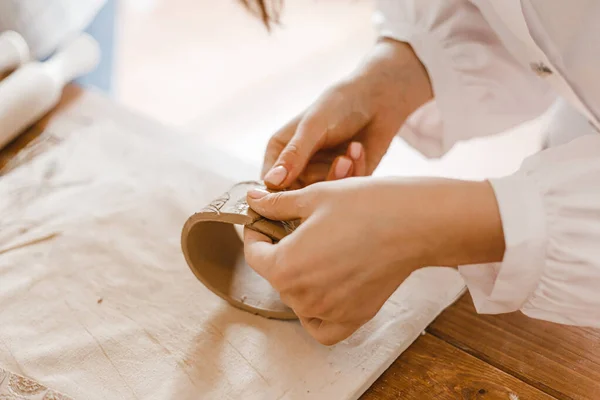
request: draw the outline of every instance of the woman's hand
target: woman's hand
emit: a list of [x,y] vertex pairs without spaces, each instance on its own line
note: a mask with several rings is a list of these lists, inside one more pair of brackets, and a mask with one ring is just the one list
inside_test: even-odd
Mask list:
[[248,204],[258,213],[274,220],[302,220],[299,228],[276,244],[262,234],[245,229],[245,255],[247,263],[280,293],[282,301],[295,311],[306,330],[322,344],[333,344],[346,338],[375,315],[389,297],[413,270],[426,265],[454,265],[493,261],[503,258],[503,239],[501,225],[493,191],[487,182],[467,182],[429,179],[425,180],[353,178],[332,182],[319,183],[299,190],[271,193],[255,189],[248,193]]
[[352,176],[364,176],[372,173],[386,152],[393,138],[409,115],[433,96],[426,70],[408,44],[388,39],[383,39],[378,42],[362,67],[349,78],[324,93],[310,108],[279,131],[269,141],[264,160],[262,176],[269,189],[300,188],[321,181],[339,179]]

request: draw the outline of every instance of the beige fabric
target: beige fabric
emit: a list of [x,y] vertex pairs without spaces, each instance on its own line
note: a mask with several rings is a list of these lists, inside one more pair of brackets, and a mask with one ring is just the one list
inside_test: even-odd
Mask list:
[[185,263],[180,247],[180,231],[187,217],[233,184],[232,178],[216,174],[210,151],[172,137],[144,136],[143,132],[127,132],[108,123],[83,129],[45,153],[0,177],[0,299],[0,367],[33,379],[74,398],[90,400],[109,399],[356,399],[421,332],[429,322],[464,290],[463,282],[456,270],[435,268],[418,271],[396,292],[377,317],[348,340],[329,349],[310,339],[298,322],[268,320],[233,308],[197,282]]

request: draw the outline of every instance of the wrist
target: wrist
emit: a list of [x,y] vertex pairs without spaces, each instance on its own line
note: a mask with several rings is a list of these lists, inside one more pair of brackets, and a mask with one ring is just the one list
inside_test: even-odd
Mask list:
[[407,245],[402,247],[403,253],[409,245],[412,249],[415,263],[421,266],[454,266],[502,261],[505,244],[500,214],[493,189],[488,181],[476,182],[434,178],[409,180],[403,179],[396,186],[393,206],[398,212],[394,213],[393,225],[396,227],[395,242],[401,241]]
[[432,216],[429,220],[429,227],[431,231],[432,243],[427,254],[428,265],[453,266],[497,262],[502,261],[505,248],[503,229],[499,210],[494,191],[488,181],[477,182],[453,180],[441,180],[431,189],[433,192],[428,203]]
[[387,38],[379,38],[365,64],[359,69],[359,73],[368,80],[372,89],[371,94],[376,100],[377,105],[393,108],[395,112],[402,112],[404,119],[424,104],[433,99],[433,91],[428,72],[409,43],[403,42]]

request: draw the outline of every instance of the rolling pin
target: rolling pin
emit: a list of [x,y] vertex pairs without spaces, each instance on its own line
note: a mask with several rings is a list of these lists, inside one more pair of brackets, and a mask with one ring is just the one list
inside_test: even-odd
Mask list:
[[98,44],[89,34],[82,34],[61,48],[48,60],[44,62],[30,62],[20,67],[0,83],[0,149],[37,121],[53,108],[59,101],[65,85],[74,79],[90,72],[97,66],[100,58],[100,49]]
[[30,60],[30,53],[29,48],[25,40],[21,35],[14,31],[5,31],[0,34],[0,76],[17,68]]

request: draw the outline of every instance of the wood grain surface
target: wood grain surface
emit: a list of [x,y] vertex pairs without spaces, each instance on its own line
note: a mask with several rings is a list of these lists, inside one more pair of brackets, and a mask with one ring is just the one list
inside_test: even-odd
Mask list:
[[466,352],[560,399],[600,399],[600,330],[559,325],[530,318],[520,313],[496,315],[477,315],[470,296],[466,295],[448,309],[429,327],[428,332]]
[[405,351],[368,391],[363,395],[362,400],[389,399],[437,399],[441,400],[468,399],[512,400],[525,399],[549,399],[553,398],[514,377],[459,349],[429,334],[422,336]]
[[[563,326],[529,318],[519,313],[499,315],[478,315],[475,311],[470,296],[467,294],[438,317],[421,337],[399,357],[363,396],[362,400],[385,399],[496,399],[513,400],[536,399],[600,399],[600,330]],[[60,141],[65,135],[76,130],[73,126],[86,126],[96,121],[109,119],[119,126],[149,135],[159,129],[156,122],[131,113],[100,95],[88,92],[72,85],[66,88],[60,104],[55,110],[0,152],[0,175],[20,166]]]

